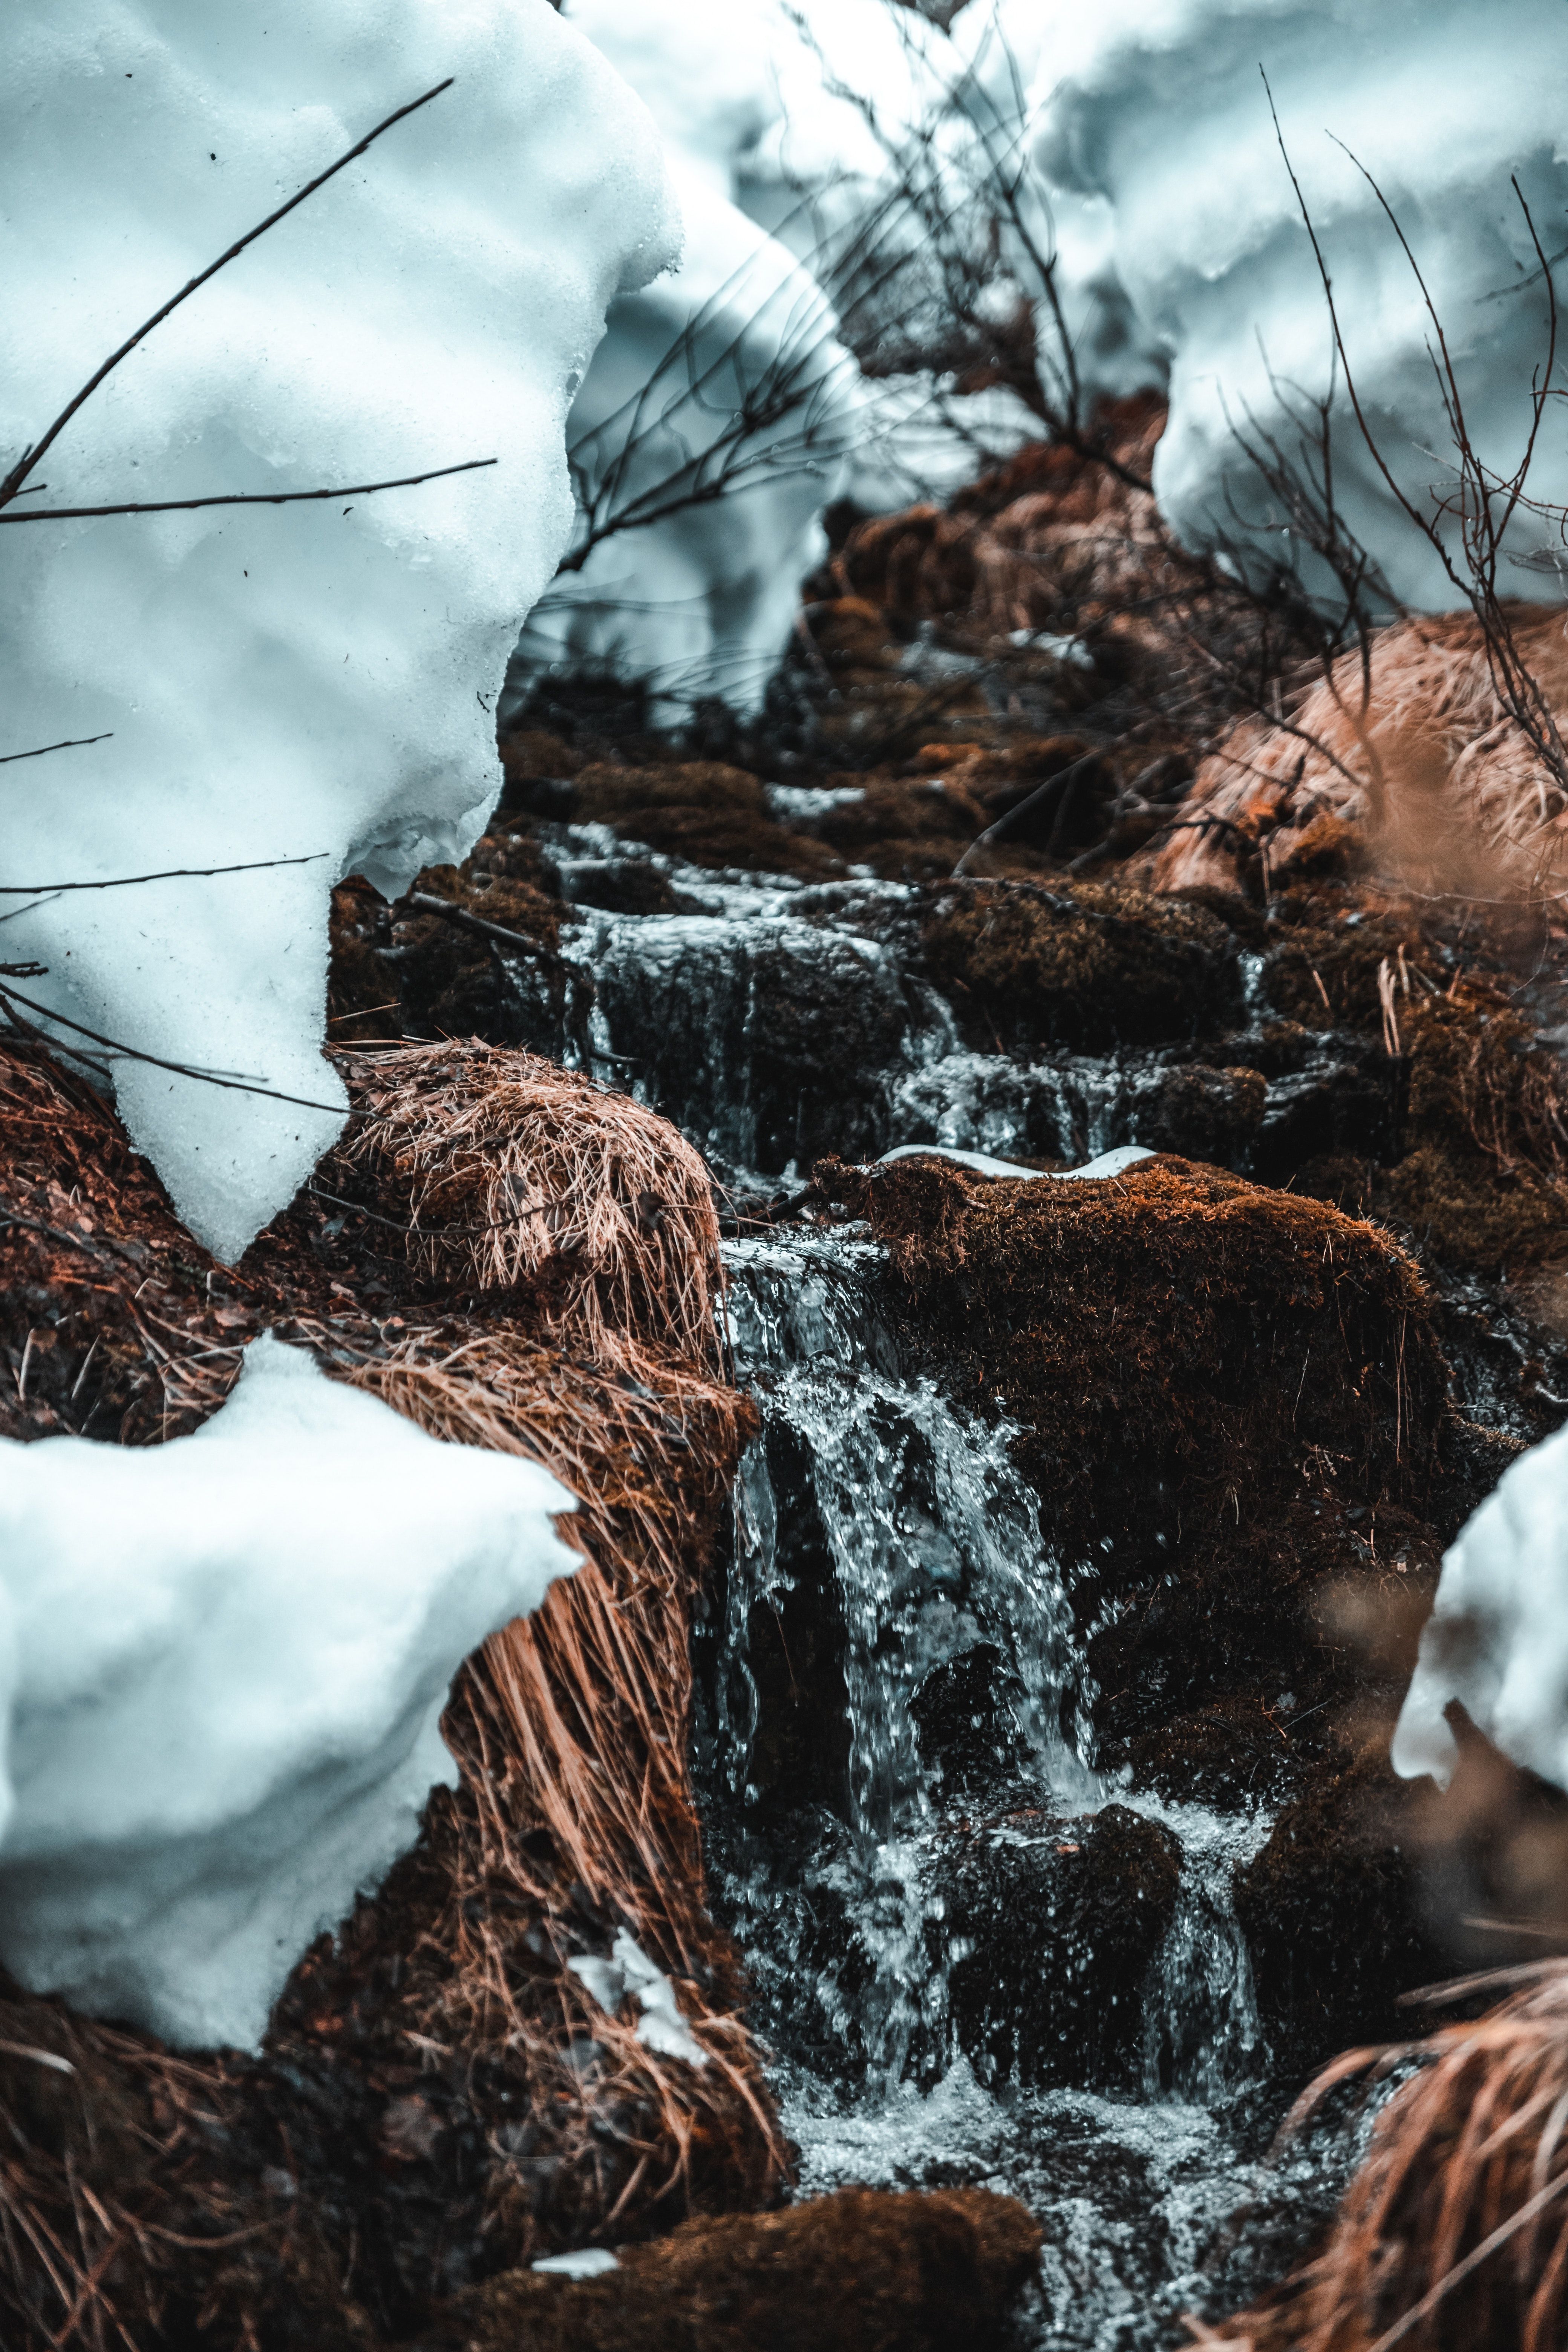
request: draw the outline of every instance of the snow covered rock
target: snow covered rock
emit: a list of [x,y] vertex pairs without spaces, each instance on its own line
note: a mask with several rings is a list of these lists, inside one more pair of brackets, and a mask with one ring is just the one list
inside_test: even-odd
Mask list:
[[944,111],[944,73],[963,74],[969,61],[923,17],[879,0],[816,0],[798,13],[784,0],[713,0],[673,13],[650,12],[641,0],[575,0],[570,14],[650,106],[664,135],[687,232],[679,273],[617,303],[573,415],[571,433],[597,526],[609,513],[649,519],[598,544],[530,618],[509,677],[502,723],[521,709],[542,671],[591,665],[652,686],[662,718],[677,721],[705,697],[752,712],[761,702],[795,626],[800,583],[826,552],[821,514],[839,496],[889,509],[949,491],[1033,436],[1036,423],[1016,397],[998,389],[960,397],[921,373],[868,383],[837,338],[835,304],[883,279],[890,312],[903,298],[890,256],[921,234],[889,190],[887,148],[849,93],[864,94],[893,143]]
[[1456,1699],[1502,1754],[1562,1788],[1568,1789],[1568,1428],[1542,1442],[1513,1463],[1466,1525],[1444,1559],[1434,1610],[1422,1636],[1417,1664],[1398,1720],[1391,1753],[1395,1770],[1408,1779],[1427,1773],[1446,1788],[1458,1760],[1458,1745],[1444,1711]]
[[66,1437],[0,1444],[0,1726],[8,1718],[9,1820],[0,1848],[0,1958],[31,1990],[61,1992],[86,2011],[132,2020],[180,2045],[256,2045],[291,1964],[411,1843],[430,1787],[458,1779],[438,1726],[453,1672],[491,1631],[539,1604],[552,1581],[578,1564],[552,1523],[574,1499],[536,1465],[433,1439],[378,1401],[326,1378],[308,1355],[266,1337],[254,1344],[227,1403],[195,1433],[145,1451]]
[[[1294,462],[1302,455],[1297,424],[1330,385],[1331,338],[1319,273],[1279,146],[1258,67],[1267,71],[1285,142],[1323,249],[1357,386],[1373,431],[1399,482],[1418,501],[1451,474],[1451,441],[1426,346],[1432,331],[1415,278],[1358,158],[1400,218],[1447,333],[1479,454],[1506,475],[1525,442],[1531,374],[1545,363],[1546,309],[1537,258],[1510,178],[1516,173],[1549,253],[1556,249],[1568,186],[1563,125],[1568,99],[1568,52],[1558,0],[1518,0],[1506,10],[1471,0],[1112,0],[1089,10],[1071,0],[1019,1],[1012,16],[1031,15],[1038,42],[1037,160],[1054,195],[1110,226],[1099,265],[1108,369],[1086,337],[1085,377],[1117,391],[1170,370],[1170,422],[1155,458],[1154,487],[1165,516],[1189,544],[1237,540],[1243,561],[1291,562],[1284,520],[1238,445],[1236,428],[1274,435]],[[1457,593],[1375,472],[1343,399],[1342,375],[1334,442],[1341,511],[1399,598],[1426,610],[1452,607]],[[1537,497],[1568,499],[1568,456],[1549,434],[1531,480]],[[1559,594],[1555,573],[1533,582],[1529,572],[1510,575],[1510,593]],[[1526,513],[1510,543],[1527,552],[1549,534]]]
[[108,740],[0,768],[6,883],[72,882],[257,860],[310,859],[267,871],[58,897],[7,926],[8,954],[49,967],[27,993],[119,1045],[259,1083],[270,1095],[217,1088],[110,1052],[121,1113],[197,1235],[229,1260],[289,1198],[341,1126],[342,1089],[321,1059],[329,885],[356,868],[391,893],[426,863],[464,855],[496,793],[492,705],[521,618],[552,574],[573,523],[563,428],[613,299],[668,264],[678,239],[652,121],[602,57],[542,0],[281,0],[259,13],[130,0],[59,0],[47,11],[8,10],[0,29],[0,205],[12,229],[13,262],[0,342],[0,449],[27,446],[140,320],[397,108],[453,79],[177,310],[92,395],[49,450],[22,509],[364,485],[487,458],[496,464],[415,487],[315,503],[13,525],[0,532],[0,673],[5,681],[4,753],[81,737]]
[[[590,666],[651,685],[661,717],[676,723],[706,697],[750,712],[759,706],[795,626],[800,582],[826,552],[821,512],[847,485],[851,456],[868,430],[858,369],[837,341],[835,313],[813,273],[810,230],[792,243],[769,233],[802,213],[795,176],[842,176],[850,150],[858,167],[874,167],[877,149],[851,106],[827,93],[823,68],[778,0],[743,0],[653,13],[639,0],[577,0],[570,16],[648,104],[661,130],[686,233],[679,272],[618,301],[574,409],[569,434],[595,532],[610,518],[628,520],[557,584],[523,629],[500,709],[504,727],[544,670]],[[886,25],[885,0],[849,0],[844,12],[861,38]]]

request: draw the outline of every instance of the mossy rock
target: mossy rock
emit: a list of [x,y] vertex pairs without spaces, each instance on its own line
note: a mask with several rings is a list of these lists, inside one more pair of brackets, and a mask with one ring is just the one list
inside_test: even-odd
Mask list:
[[1033,2272],[1041,2242],[1039,2227],[1017,2200],[976,2189],[909,2194],[853,2188],[773,2213],[692,2221],[652,2243],[622,2249],[614,2271],[581,2282],[525,2270],[509,2273],[461,2299],[449,2322],[419,2342],[423,2352],[993,2352],[1009,2310]]
[[986,2080],[1016,2079],[1032,2086],[1124,2090],[1136,2086],[1141,2055],[1144,1979],[1173,1915],[1181,1870],[1180,1843],[1167,1829],[1114,1803],[1083,1818],[1057,1818],[1036,1807],[957,1826],[940,1845],[930,1885],[942,1907],[928,1933],[960,1951],[949,1978],[949,2014],[952,2037]]
[[1089,1050],[1182,1042],[1238,1018],[1242,1008],[1240,975],[1234,936],[1211,910],[1173,899],[1083,884],[1045,889],[984,883],[958,886],[936,897],[923,929],[927,966],[977,1047],[1030,1052],[1053,1045]]

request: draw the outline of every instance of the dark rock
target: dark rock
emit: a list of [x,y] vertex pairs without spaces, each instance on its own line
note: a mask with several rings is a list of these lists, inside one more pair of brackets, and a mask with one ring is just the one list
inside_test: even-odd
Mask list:
[[1229,1024],[1240,1010],[1241,990],[1234,941],[1225,926],[1206,908],[1088,884],[1034,890],[970,883],[937,896],[923,937],[929,969],[980,1050],[995,1051],[997,1045],[1029,1055],[1050,1044],[1089,1049],[1173,1043]]
[[1042,2085],[1125,2089],[1135,2080],[1141,2046],[1143,1981],[1173,1913],[1180,1874],[1180,1847],[1170,1832],[1113,1803],[1090,1817],[1062,1820],[1037,1808],[962,1826],[939,1847],[930,1884],[943,1913],[927,1932],[960,1953],[950,1972],[950,2018],[952,2035],[984,2077]]
[[975,1795],[1018,1773],[1026,1764],[1030,1751],[1014,1707],[1025,1696],[1022,1684],[1007,1669],[1002,1653],[993,1643],[980,1643],[930,1672],[910,1703],[921,1757],[929,1769],[940,1770],[943,1795],[950,1800]]
[[913,2194],[851,2188],[773,2213],[694,2219],[651,2244],[621,2247],[614,2271],[580,2282],[524,2270],[510,2272],[462,2297],[438,2332],[420,2338],[421,2352],[992,2352],[1037,2259],[1041,2230],[1017,2200],[974,2188]]
[[1148,1148],[1235,1170],[1247,1166],[1265,1111],[1268,1084],[1257,1070],[1247,1066],[1215,1067],[1203,1064],[1187,1064],[1163,1073],[1154,1087],[1139,1102],[1136,1139]]

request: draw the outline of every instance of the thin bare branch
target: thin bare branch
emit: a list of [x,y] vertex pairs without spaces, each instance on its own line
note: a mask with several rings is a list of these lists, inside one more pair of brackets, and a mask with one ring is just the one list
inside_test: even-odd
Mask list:
[[37,442],[27,447],[0,484],[0,507],[16,497],[41,457],[74,415],[117,366],[181,305],[223,268],[315,193],[397,123],[423,108],[454,84],[450,76],[413,100],[396,110],[275,211],[238,239],[146,320],[109,356],[61,410]]
[[265,505],[273,506],[366,496],[495,466],[499,459],[469,460],[405,478],[294,492],[216,494],[183,499],[131,502],[77,508],[0,511],[0,525],[178,511],[220,507]]
[[51,744],[12,754],[0,755],[0,765],[43,756],[52,752],[70,748],[82,748],[111,739],[113,730],[93,737],[83,739],[68,739]]

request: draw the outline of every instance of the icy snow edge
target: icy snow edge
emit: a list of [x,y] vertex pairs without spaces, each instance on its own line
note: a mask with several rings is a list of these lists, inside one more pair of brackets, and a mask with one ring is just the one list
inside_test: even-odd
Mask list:
[[1503,1755],[1568,1790],[1568,1432],[1566,1427],[1519,1457],[1472,1516],[1445,1556],[1432,1614],[1423,1633],[1416,1667],[1396,1726],[1392,1750],[1394,1769],[1407,1779],[1427,1774],[1447,1788],[1458,1760],[1458,1745],[1444,1711],[1455,1699]]
[[131,2020],[180,2046],[257,2046],[290,1967],[413,1843],[428,1790],[458,1777],[438,1727],[452,1674],[489,1633],[540,1604],[552,1581],[580,1563],[552,1524],[575,1499],[538,1465],[434,1439],[379,1401],[325,1377],[310,1356],[266,1336],[253,1344],[228,1402],[196,1433],[143,1451],[73,1437],[0,1442],[0,1737],[9,1756],[0,1844],[0,1958],[30,1990],[62,1993],[83,2011]]

